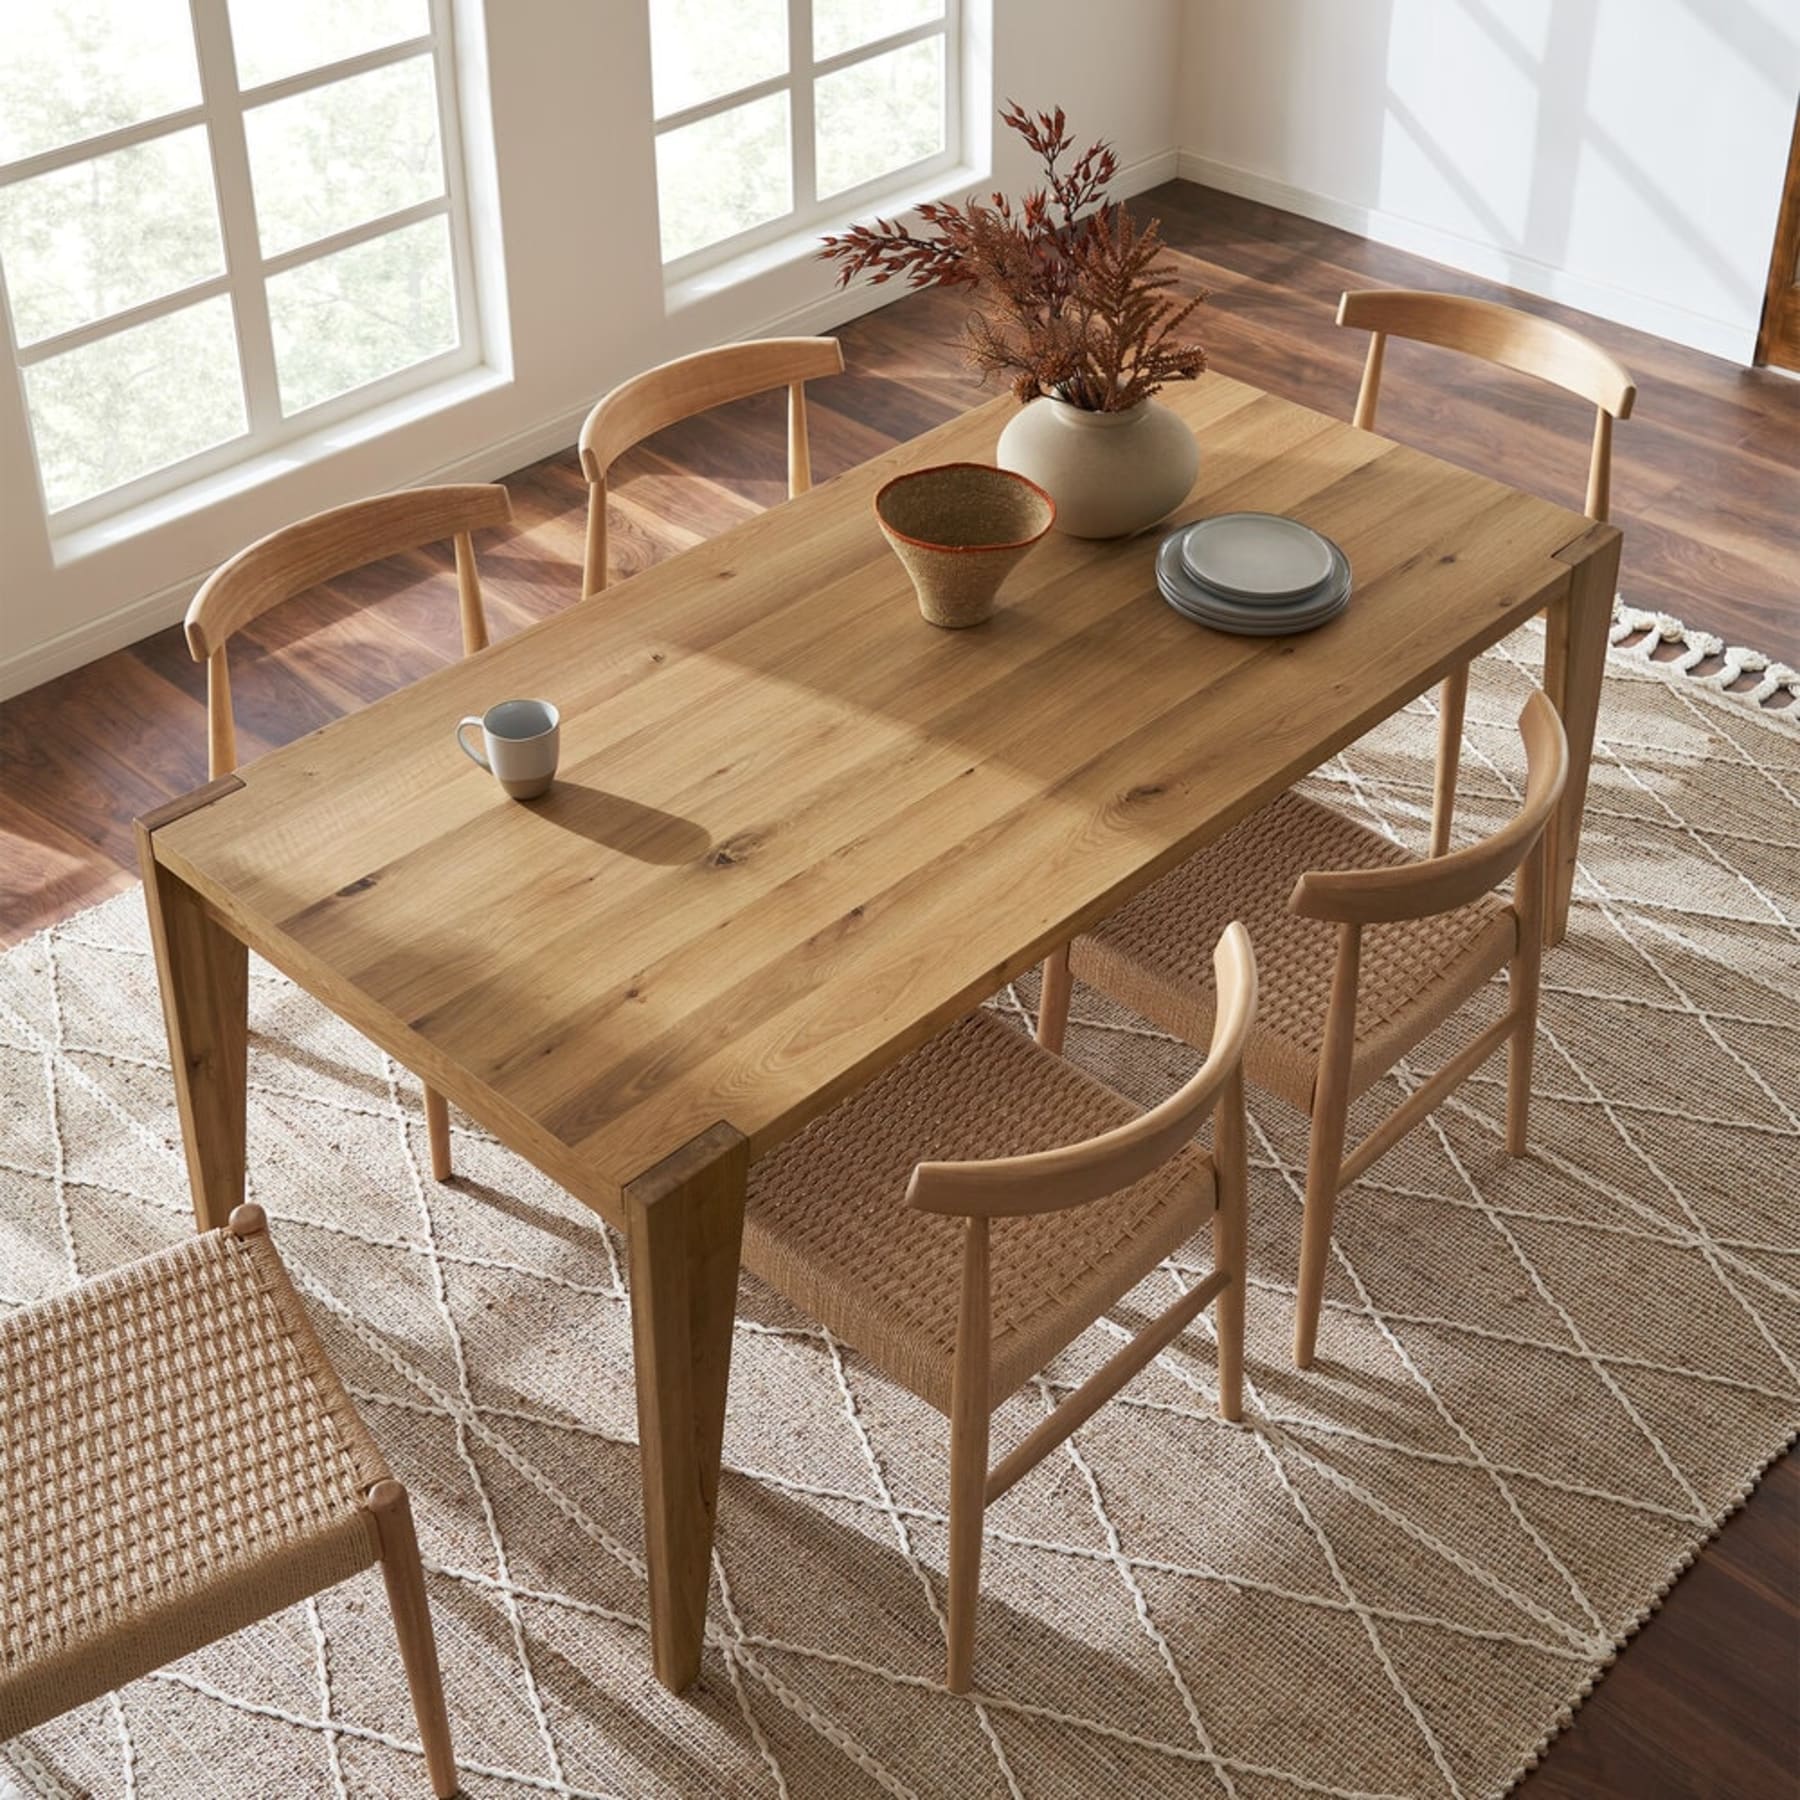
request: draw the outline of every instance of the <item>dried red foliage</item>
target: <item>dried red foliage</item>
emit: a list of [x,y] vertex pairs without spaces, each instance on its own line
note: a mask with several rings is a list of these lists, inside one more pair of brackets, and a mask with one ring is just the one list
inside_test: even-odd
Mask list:
[[1165,259],[1158,221],[1139,229],[1124,208],[1108,201],[1106,191],[1118,168],[1115,153],[1102,139],[1065,166],[1062,160],[1073,144],[1062,109],[1030,116],[1011,101],[999,116],[1042,160],[1046,184],[1016,202],[996,192],[990,202],[936,203],[918,208],[934,235],[918,236],[883,217],[822,239],[821,258],[838,262],[840,287],[865,274],[876,285],[900,278],[913,287],[976,285],[988,309],[973,314],[968,324],[968,355],[983,375],[1004,374],[1021,402],[1047,393],[1089,411],[1124,411],[1171,381],[1195,378],[1207,365],[1203,346],[1178,335],[1206,294],[1175,295],[1176,267]]

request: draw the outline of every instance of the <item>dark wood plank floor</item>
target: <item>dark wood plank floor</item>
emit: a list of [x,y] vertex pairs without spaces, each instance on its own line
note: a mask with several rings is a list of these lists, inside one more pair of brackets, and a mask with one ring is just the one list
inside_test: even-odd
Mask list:
[[[1617,435],[1614,516],[1626,531],[1622,588],[1628,601],[1800,665],[1800,382],[1744,369],[1523,297],[1330,227],[1184,183],[1170,183],[1143,200],[1180,253],[1184,280],[1212,290],[1201,325],[1218,369],[1347,418],[1366,341],[1333,325],[1336,297],[1345,286],[1426,286],[1515,300],[1588,330],[1622,358],[1640,382],[1638,413]],[[1521,1791],[1534,1796],[1704,1796],[1708,1800],[1800,1795],[1800,1467],[1781,1462],[1630,1647]],[[131,818],[204,779],[204,682],[173,628],[0,706],[0,945],[102,898],[134,881]],[[445,553],[420,553],[336,582],[264,618],[233,642],[242,756],[288,741],[456,656],[455,594]],[[1381,429],[1457,462],[1579,505],[1591,417],[1579,402],[1449,354],[1396,344],[1389,355]],[[779,500],[785,491],[780,400],[770,396],[668,431],[621,464],[614,492],[614,569],[626,575]],[[961,364],[958,342],[965,300],[921,293],[844,328],[849,373],[812,390],[816,472],[822,480],[963,410],[981,397]],[[479,545],[493,632],[498,638],[575,600],[586,494],[571,450],[509,477],[517,520]]]

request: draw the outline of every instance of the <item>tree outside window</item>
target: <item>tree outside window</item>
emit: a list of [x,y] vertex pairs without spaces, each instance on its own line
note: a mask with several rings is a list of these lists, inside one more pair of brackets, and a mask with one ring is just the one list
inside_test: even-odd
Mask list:
[[124,505],[476,360],[446,0],[0,0],[0,277],[46,507],[63,527]]

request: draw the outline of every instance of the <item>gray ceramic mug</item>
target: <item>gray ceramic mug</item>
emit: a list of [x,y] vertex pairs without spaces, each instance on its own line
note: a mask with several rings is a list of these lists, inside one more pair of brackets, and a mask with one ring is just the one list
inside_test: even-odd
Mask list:
[[[513,699],[496,704],[481,715],[465,716],[456,729],[456,739],[467,756],[492,774],[509,797],[524,800],[541,796],[550,789],[558,763],[560,728],[559,710],[547,700]],[[480,734],[482,748],[473,747],[468,736],[472,728]]]

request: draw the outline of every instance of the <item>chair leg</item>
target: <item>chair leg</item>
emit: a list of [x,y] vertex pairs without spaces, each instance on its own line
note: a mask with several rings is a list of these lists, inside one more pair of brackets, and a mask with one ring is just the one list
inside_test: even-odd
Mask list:
[[584,598],[591,597],[605,589],[608,581],[608,539],[607,516],[608,494],[606,479],[590,480],[584,549],[582,592]]
[[1339,948],[1314,1088],[1294,1333],[1294,1361],[1302,1370],[1312,1365],[1342,1163],[1354,1050],[1355,1013],[1360,959],[1360,927],[1348,923],[1340,926]]
[[449,1179],[453,1173],[448,1105],[444,1095],[427,1085],[424,1089],[424,1101],[432,1175],[434,1179],[441,1182]]
[[978,1416],[953,1421],[951,1438],[947,1687],[954,1693],[967,1693],[972,1681],[972,1661],[978,1606],[989,1443],[989,1418],[984,1409]]
[[1512,1157],[1524,1157],[1528,1151],[1528,1127],[1535,1031],[1535,1006],[1528,1015],[1522,1018],[1509,1041],[1507,1081],[1506,1128],[1506,1149]]
[[1042,967],[1038,1022],[1036,1040],[1041,1047],[1060,1055],[1064,1046],[1072,986],[1069,945],[1065,944],[1050,952]]
[[1314,1360],[1326,1265],[1331,1241],[1342,1156],[1342,1115],[1335,1134],[1322,1128],[1316,1111],[1309,1150],[1294,1334],[1294,1360],[1297,1368],[1310,1368]]
[[1446,854],[1449,847],[1461,753],[1468,681],[1468,668],[1465,664],[1445,678],[1441,690],[1438,753],[1435,771],[1430,853],[1433,858]]
[[1509,1006],[1516,1024],[1509,1042],[1506,1123],[1506,1149],[1516,1158],[1527,1154],[1528,1122],[1536,1025],[1539,1007],[1543,945],[1543,922],[1548,864],[1542,839],[1522,867],[1518,878],[1519,946],[1509,967]]
[[372,1487],[365,1501],[376,1523],[381,1551],[381,1566],[431,1783],[439,1800],[452,1800],[459,1786],[434,1637],[423,1580],[420,1556],[407,1493],[399,1482],[388,1477]]
[[1217,1186],[1217,1206],[1213,1222],[1215,1268],[1232,1278],[1216,1299],[1214,1316],[1219,1362],[1219,1413],[1226,1420],[1236,1422],[1242,1417],[1243,1357],[1247,1268],[1247,1154],[1242,1069],[1234,1071],[1221,1093],[1215,1115],[1214,1157]]

